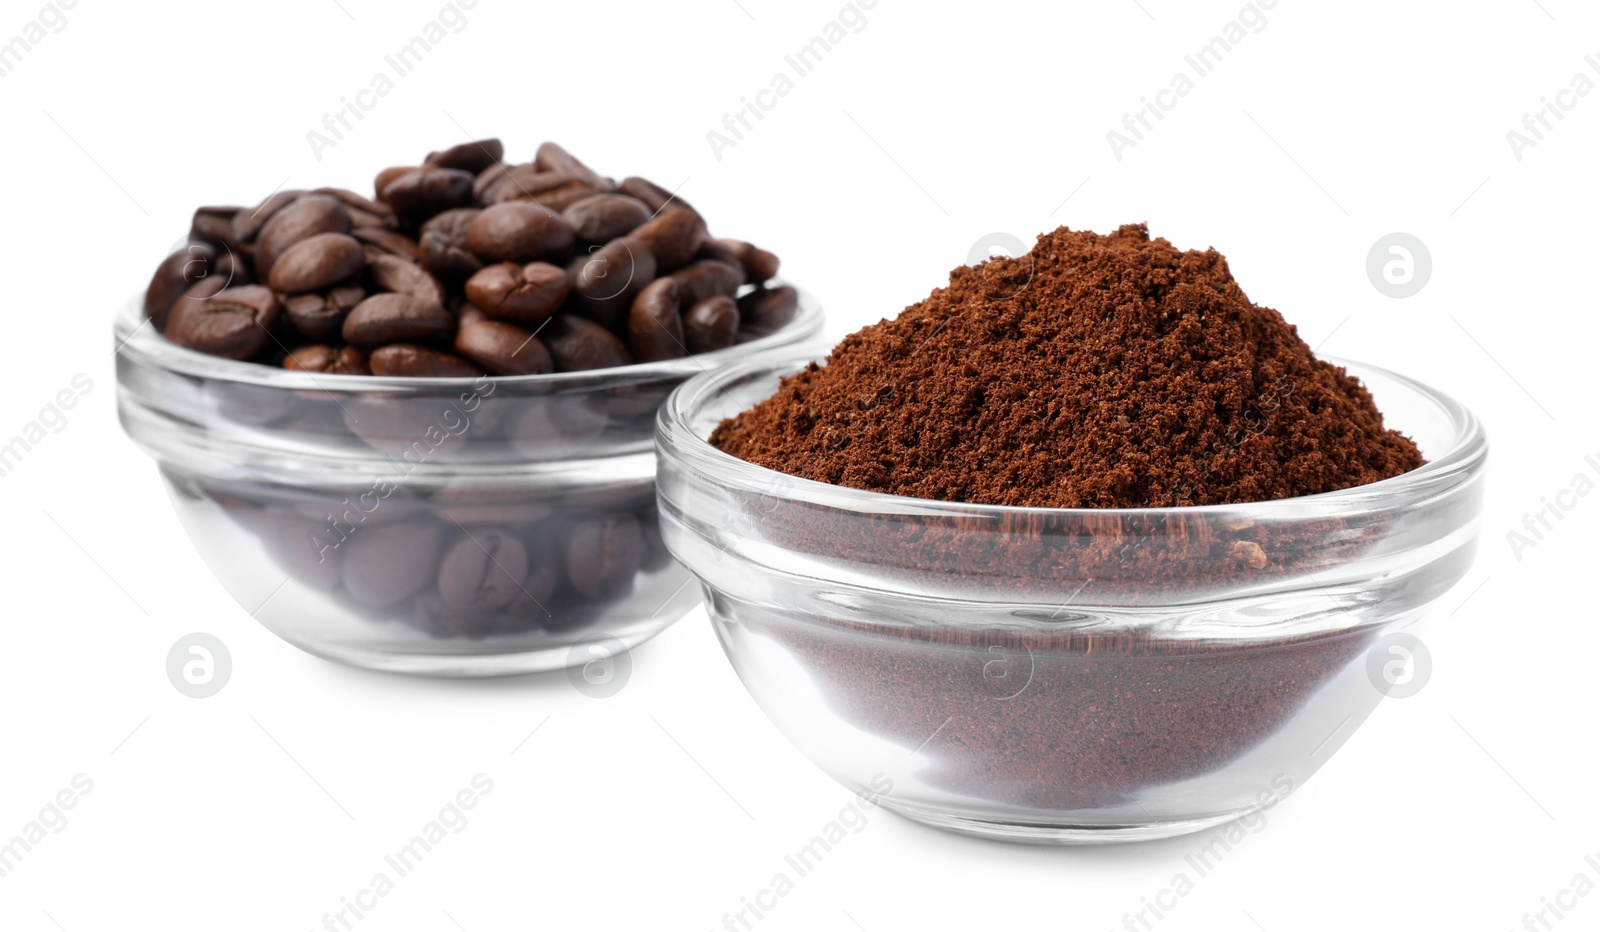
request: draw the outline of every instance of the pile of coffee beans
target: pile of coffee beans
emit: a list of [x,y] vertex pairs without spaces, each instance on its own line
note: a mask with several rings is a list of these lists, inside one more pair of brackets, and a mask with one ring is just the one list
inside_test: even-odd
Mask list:
[[660,537],[652,487],[589,491],[561,504],[521,501],[487,502],[471,485],[441,488],[429,496],[387,499],[369,511],[350,504],[356,498],[330,490],[269,488],[255,484],[177,479],[178,485],[214,502],[259,543],[282,571],[310,589],[326,593],[354,614],[406,625],[436,639],[474,639],[539,631],[566,632],[590,626],[604,616],[607,606],[628,598],[638,583],[676,572]]
[[798,308],[798,294],[788,286],[768,286],[780,267],[776,255],[743,241],[712,238],[702,215],[671,192],[638,176],[617,182],[600,175],[555,143],[543,143],[531,163],[506,164],[501,140],[489,138],[430,153],[418,164],[388,168],[376,175],[374,200],[338,187],[276,192],[254,207],[203,207],[196,211],[187,242],[159,265],[146,292],[144,310],[154,325],[175,344],[218,356],[317,373],[393,376],[469,377],[589,370],[665,360],[724,348],[769,334],[790,321]]

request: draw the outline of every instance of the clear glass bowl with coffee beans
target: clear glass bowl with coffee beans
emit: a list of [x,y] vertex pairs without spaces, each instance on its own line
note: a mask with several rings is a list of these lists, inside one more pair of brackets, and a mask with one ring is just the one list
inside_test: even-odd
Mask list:
[[500,675],[579,666],[645,641],[698,603],[699,592],[661,544],[654,501],[653,417],[658,404],[681,381],[759,350],[802,343],[821,330],[821,310],[809,296],[777,279],[778,257],[745,241],[712,238],[702,214],[667,190],[641,178],[604,178],[554,143],[541,144],[532,163],[507,163],[499,140],[483,140],[428,154],[421,164],[380,171],[373,198],[339,188],[279,191],[253,207],[201,207],[186,240],[159,264],[142,300],[131,304],[115,321],[120,413],[128,435],[156,459],[184,526],[213,572],[242,606],[281,637],[313,654],[363,667],[438,675]]

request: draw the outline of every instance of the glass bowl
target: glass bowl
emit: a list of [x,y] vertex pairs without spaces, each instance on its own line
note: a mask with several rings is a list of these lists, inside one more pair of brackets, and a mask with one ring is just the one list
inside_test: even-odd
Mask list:
[[291,371],[201,354],[167,342],[132,304],[115,320],[119,414],[129,436],[158,462],[178,515],[211,570],[241,606],[277,635],[312,654],[361,667],[412,673],[459,676],[505,675],[561,668],[591,661],[595,646],[614,654],[660,632],[699,601],[686,571],[664,551],[656,518],[652,434],[655,408],[681,381],[766,348],[786,346],[815,336],[822,324],[821,306],[803,292],[796,318],[777,332],[713,353],[612,369],[533,376],[435,379],[329,375]]
[[716,450],[705,439],[722,419],[753,406],[820,353],[788,348],[695,377],[679,388],[657,414],[658,500],[666,547],[702,582],[712,622],[732,665],[759,706],[798,748],[837,781],[914,820],[961,832],[1018,841],[1071,844],[1163,837],[1204,829],[1275,805],[1313,774],[1404,676],[1398,675],[1429,605],[1463,576],[1474,554],[1487,445],[1480,423],[1458,403],[1414,381],[1373,367],[1341,362],[1371,390],[1390,425],[1412,436],[1431,462],[1402,476],[1345,491],[1244,505],[1102,510],[983,506],[901,497],[812,482],[756,466]]

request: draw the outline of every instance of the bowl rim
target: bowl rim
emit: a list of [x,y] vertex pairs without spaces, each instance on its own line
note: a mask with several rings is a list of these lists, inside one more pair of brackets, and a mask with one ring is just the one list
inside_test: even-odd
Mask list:
[[928,499],[864,490],[803,478],[745,461],[712,446],[690,426],[701,405],[727,384],[753,376],[779,374],[785,377],[812,362],[824,364],[832,346],[812,344],[769,350],[726,367],[696,375],[675,388],[656,413],[657,454],[663,464],[677,461],[696,474],[737,490],[844,511],[965,518],[1009,516],[1022,519],[1070,516],[1115,516],[1135,519],[1162,516],[1213,516],[1245,512],[1255,521],[1270,522],[1378,512],[1415,504],[1419,496],[1430,497],[1444,488],[1465,484],[1482,471],[1489,445],[1481,421],[1465,406],[1431,386],[1385,368],[1335,356],[1317,356],[1319,360],[1348,369],[1358,378],[1369,372],[1388,378],[1438,406],[1450,419],[1455,437],[1447,449],[1420,467],[1386,479],[1341,490],[1263,501],[1201,505],[1125,508],[1065,508],[986,504]]
[[468,391],[488,380],[497,385],[519,386],[536,392],[577,390],[692,376],[711,372],[732,360],[783,349],[816,337],[824,323],[822,304],[811,293],[777,277],[768,283],[771,287],[795,287],[800,302],[792,321],[762,337],[719,350],[661,361],[601,369],[516,376],[495,375],[458,377],[380,376],[299,372],[257,363],[210,355],[172,343],[151,326],[143,310],[143,295],[130,299],[113,321],[114,355],[171,373],[223,382],[292,390],[360,394],[430,390],[435,392]]

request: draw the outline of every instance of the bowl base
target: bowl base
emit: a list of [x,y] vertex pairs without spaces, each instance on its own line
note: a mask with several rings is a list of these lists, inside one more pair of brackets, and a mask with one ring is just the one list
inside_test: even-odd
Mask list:
[[[574,659],[574,648],[583,644],[556,646],[488,653],[467,651],[431,653],[374,649],[324,643],[306,643],[280,632],[276,632],[289,644],[315,657],[350,667],[381,672],[452,679],[506,677],[537,674],[563,670],[582,664],[587,655]],[[630,651],[659,633],[667,626],[660,625],[618,638],[606,637]]]
[[1247,807],[1231,812],[1199,818],[1160,822],[1084,824],[1011,822],[971,817],[909,804],[885,796],[878,800],[882,807],[907,819],[954,833],[1006,842],[1047,846],[1073,846],[1124,843],[1163,839],[1202,831],[1233,821],[1250,813],[1257,807]]

